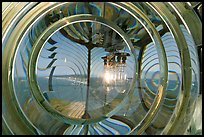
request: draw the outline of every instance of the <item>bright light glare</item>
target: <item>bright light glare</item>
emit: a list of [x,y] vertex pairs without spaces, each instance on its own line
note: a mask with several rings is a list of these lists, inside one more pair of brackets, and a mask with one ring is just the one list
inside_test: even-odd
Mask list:
[[112,80],[112,76],[109,72],[105,72],[104,78],[105,82],[109,84],[113,79]]
[[127,79],[127,75],[122,73],[118,73],[116,76],[116,73],[111,73],[110,71],[106,71],[104,75],[103,76],[104,82],[108,84],[112,83],[113,81],[122,80],[126,80]]

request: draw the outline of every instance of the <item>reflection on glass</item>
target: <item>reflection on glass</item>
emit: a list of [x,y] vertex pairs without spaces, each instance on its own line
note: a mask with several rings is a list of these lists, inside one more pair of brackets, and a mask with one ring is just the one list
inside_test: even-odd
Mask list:
[[[52,134],[81,135],[128,134],[145,119],[151,108],[157,93],[160,82],[162,64],[159,60],[161,53],[157,53],[156,46],[140,21],[131,15],[131,7],[124,8],[117,6],[113,3],[93,2],[73,2],[73,3],[51,3],[41,16],[32,20],[32,24],[22,36],[18,43],[18,47],[14,56],[14,62],[3,69],[6,70],[11,66],[12,78],[6,81],[12,81],[10,87],[4,87],[2,106],[3,110],[2,114],[10,127],[14,127],[18,130],[17,122],[9,119],[8,115],[12,114],[7,107],[11,104],[6,101],[16,99],[12,107],[17,108],[16,111],[20,112],[21,119],[28,125],[33,128],[35,134]],[[178,101],[178,96],[181,92],[182,82],[186,82],[182,78],[181,72],[182,64],[180,54],[174,38],[159,16],[154,12],[144,3],[134,3],[150,20],[154,25],[161,37],[167,57],[168,69],[168,78],[166,92],[161,108],[154,119],[143,132],[142,134],[160,134],[167,124],[175,110],[175,107]],[[57,116],[41,106],[34,97],[28,75],[28,67],[35,43],[47,28],[66,17],[74,17],[85,14],[94,17],[100,17],[104,21],[108,21],[119,28],[115,30],[103,22],[97,22],[85,20],[81,22],[75,22],[57,30],[44,44],[37,57],[37,60],[35,73],[37,84],[44,98],[51,108],[63,115],[65,119],[71,119],[76,122],[65,123],[63,120],[59,120]],[[189,47],[185,52],[190,52],[192,68],[192,82],[190,100],[188,106],[189,112],[193,111],[193,107],[199,88],[199,74],[198,59],[195,46],[193,39],[183,25],[179,25],[182,31]],[[117,33],[118,29],[123,32],[133,46],[129,47],[122,36]],[[15,46],[11,45],[7,47],[3,46],[7,52]],[[10,56],[8,53],[4,59],[4,63],[10,60]],[[81,120],[89,120],[92,122],[77,124]],[[139,64],[139,70],[136,70],[136,64]],[[186,116],[187,122],[190,116]],[[136,81],[134,78],[138,73]],[[56,4],[55,7],[50,6]],[[148,23],[142,22],[146,25]]]

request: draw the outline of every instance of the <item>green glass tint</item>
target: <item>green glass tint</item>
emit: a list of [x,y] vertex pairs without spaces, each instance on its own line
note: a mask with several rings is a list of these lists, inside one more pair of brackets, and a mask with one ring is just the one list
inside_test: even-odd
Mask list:
[[[197,48],[201,43],[201,22],[196,14],[187,3],[171,3],[115,2],[59,2],[25,3],[6,3],[2,15],[2,118],[3,134],[32,134],[45,135],[49,134],[78,135],[120,135],[135,134],[144,135],[167,134],[183,134],[187,131],[192,116],[194,112],[200,85],[200,72]],[[191,25],[190,17],[195,19],[194,26]]]

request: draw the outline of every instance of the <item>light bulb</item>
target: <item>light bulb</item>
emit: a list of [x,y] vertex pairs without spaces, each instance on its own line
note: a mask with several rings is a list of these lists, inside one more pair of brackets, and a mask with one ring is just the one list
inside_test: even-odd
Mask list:
[[112,78],[111,76],[112,76],[109,71],[106,71],[104,77],[105,82],[108,84],[111,82]]
[[127,82],[126,61],[128,55],[129,57],[129,54],[124,52],[125,53],[116,52],[118,53],[111,53],[104,57],[101,58],[104,60],[104,69],[103,80],[104,92],[112,92],[123,93],[128,90],[127,89],[128,81]]

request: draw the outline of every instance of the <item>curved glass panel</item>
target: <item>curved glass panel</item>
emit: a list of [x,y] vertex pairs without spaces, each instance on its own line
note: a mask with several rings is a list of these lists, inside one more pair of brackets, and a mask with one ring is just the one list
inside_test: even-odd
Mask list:
[[[3,134],[74,135],[125,135],[129,134],[138,135],[177,134],[189,134],[194,121],[190,117],[195,116],[197,100],[200,89],[200,72],[199,55],[196,48],[203,42],[200,37],[202,28],[199,18],[187,3],[183,2],[175,3],[121,2],[41,2],[21,2],[17,3],[3,3],[2,20],[2,117]],[[193,26],[190,17],[195,21]],[[194,128],[193,133],[198,134]]]

